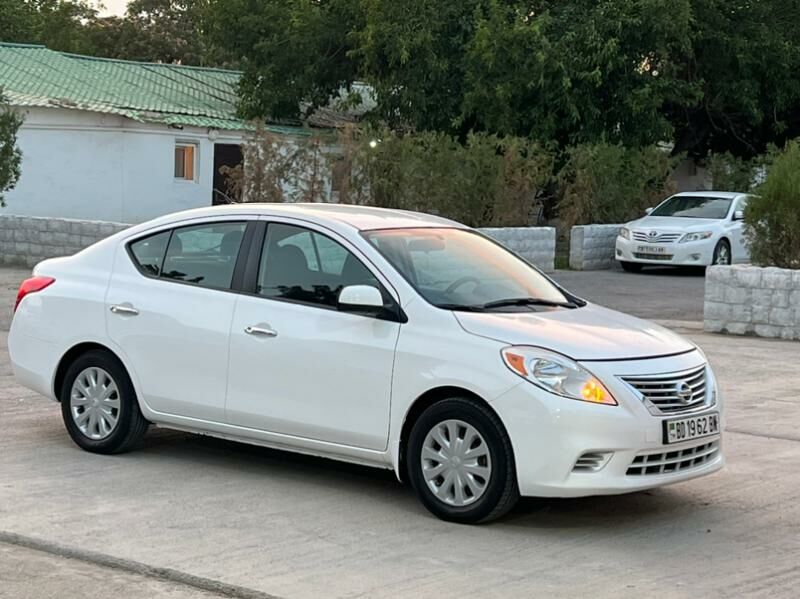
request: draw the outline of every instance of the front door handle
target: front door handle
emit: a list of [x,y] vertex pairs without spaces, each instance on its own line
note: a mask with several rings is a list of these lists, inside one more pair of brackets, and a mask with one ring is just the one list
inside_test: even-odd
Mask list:
[[110,311],[115,314],[134,316],[139,314],[139,311],[132,306],[128,304],[123,304],[119,305],[113,305],[110,307]]
[[273,337],[277,337],[278,333],[274,330],[270,328],[255,326],[249,326],[244,329],[245,333],[256,336]]

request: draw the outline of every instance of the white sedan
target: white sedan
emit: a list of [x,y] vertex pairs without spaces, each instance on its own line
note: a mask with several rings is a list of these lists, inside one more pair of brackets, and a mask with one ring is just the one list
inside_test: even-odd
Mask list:
[[744,210],[749,196],[743,193],[709,192],[685,192],[671,196],[642,218],[628,223],[620,229],[616,242],[616,257],[625,271],[638,272],[646,265],[671,266],[690,266],[727,265],[749,261],[749,254],[745,241],[743,229]]
[[136,447],[150,424],[394,470],[399,479],[410,481],[423,504],[438,517],[460,522],[490,521],[509,510],[520,495],[562,497],[624,493],[685,481],[722,468],[722,402],[714,376],[702,352],[690,342],[661,327],[589,303],[564,290],[524,260],[475,231],[452,221],[414,213],[353,206],[245,204],[184,212],[135,226],[70,257],[43,261],[21,286],[9,338],[11,360],[18,382],[60,403],[66,431],[77,445],[90,452],[114,454]]

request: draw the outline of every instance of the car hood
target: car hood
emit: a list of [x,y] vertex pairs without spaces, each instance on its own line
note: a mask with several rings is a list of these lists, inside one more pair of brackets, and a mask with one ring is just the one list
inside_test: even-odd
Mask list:
[[683,217],[673,217],[647,216],[631,222],[626,225],[627,228],[642,229],[668,230],[693,231],[707,230],[715,227],[719,225],[721,221],[717,219],[687,218]]
[[458,321],[467,332],[513,345],[529,345],[545,348],[568,356],[575,360],[622,360],[671,355],[694,350],[695,346],[680,336],[658,325],[592,304],[576,309],[556,309],[533,312],[496,312],[488,313],[454,312]]

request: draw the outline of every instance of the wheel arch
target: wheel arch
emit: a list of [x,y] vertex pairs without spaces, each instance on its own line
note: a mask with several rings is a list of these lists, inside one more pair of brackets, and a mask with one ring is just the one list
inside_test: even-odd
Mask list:
[[485,399],[473,391],[457,386],[447,385],[433,388],[423,393],[413,401],[407,410],[404,418],[400,433],[398,448],[396,471],[397,478],[401,481],[407,480],[406,466],[406,450],[411,431],[414,425],[422,413],[428,408],[439,401],[454,397],[468,398],[484,406],[491,411],[500,419],[498,414]]
[[89,351],[96,350],[105,351],[114,357],[130,375],[129,371],[116,352],[107,346],[97,342],[82,342],[73,346],[63,354],[59,362],[53,380],[53,394],[56,400],[60,402],[60,391],[63,384],[64,378],[71,364],[79,357]]

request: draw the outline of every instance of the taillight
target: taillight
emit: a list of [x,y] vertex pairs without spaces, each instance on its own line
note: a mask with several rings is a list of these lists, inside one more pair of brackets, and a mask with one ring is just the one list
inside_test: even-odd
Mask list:
[[22,282],[19,288],[14,309],[15,312],[20,303],[27,295],[41,291],[55,282],[55,278],[44,276],[35,276]]

